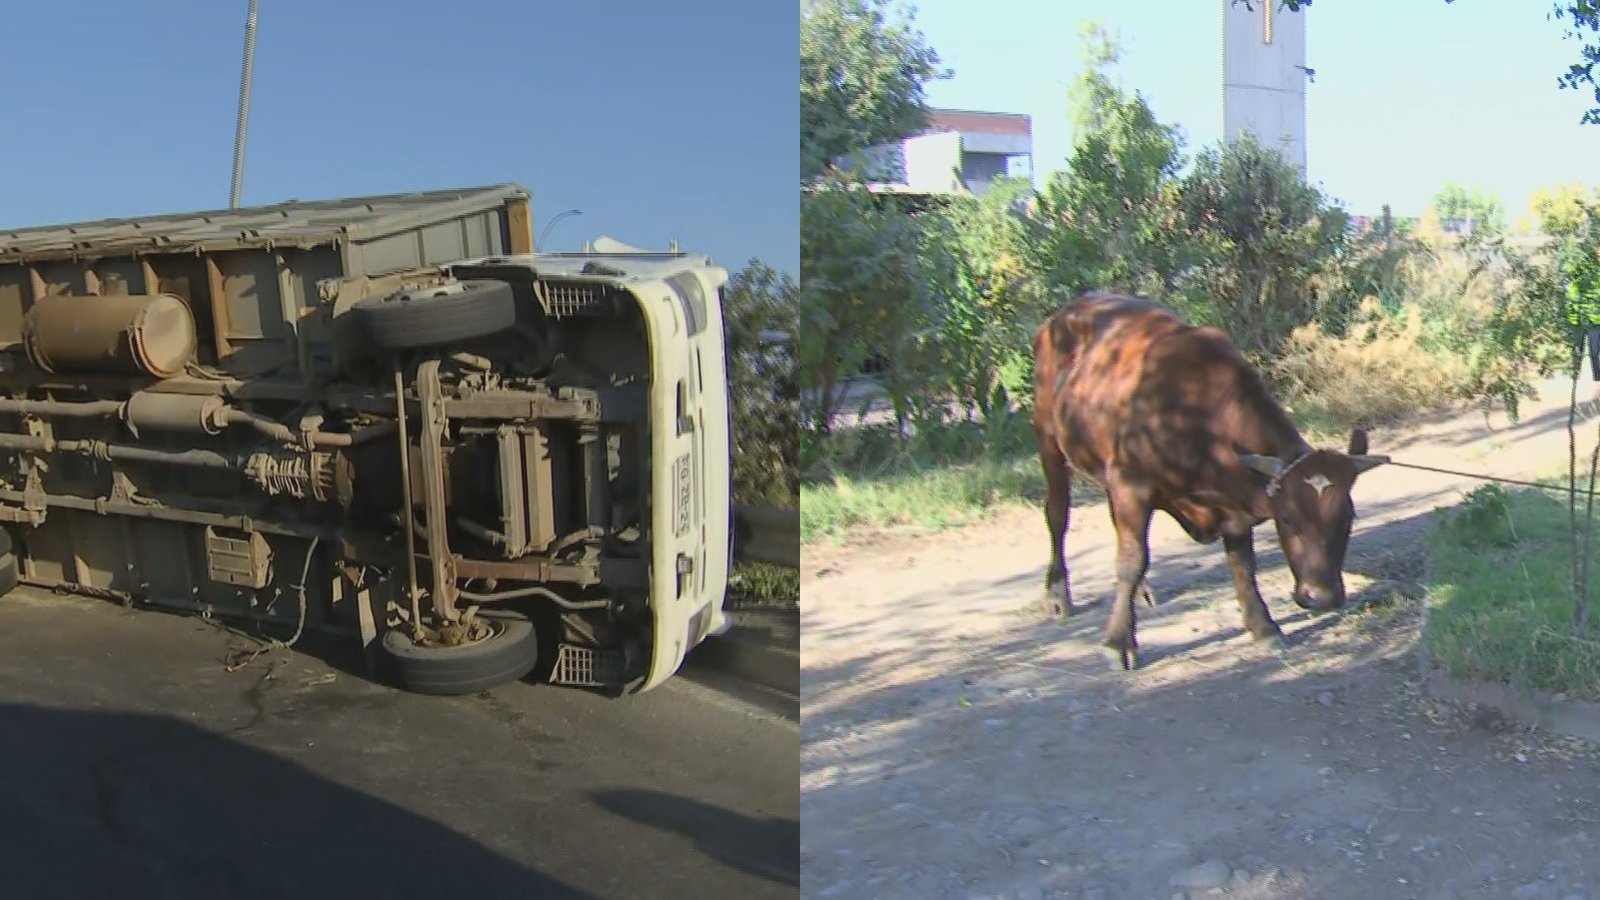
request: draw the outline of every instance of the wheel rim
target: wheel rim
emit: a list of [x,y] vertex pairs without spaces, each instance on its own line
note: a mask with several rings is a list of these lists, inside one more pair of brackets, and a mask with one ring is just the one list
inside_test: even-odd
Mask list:
[[430,640],[418,642],[413,639],[413,644],[419,647],[442,651],[459,650],[482,645],[503,636],[507,631],[504,623],[487,618],[476,618],[468,630],[462,643],[452,645]]

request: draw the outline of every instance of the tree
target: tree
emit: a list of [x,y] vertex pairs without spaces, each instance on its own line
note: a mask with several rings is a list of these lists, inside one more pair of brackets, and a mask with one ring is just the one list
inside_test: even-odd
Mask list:
[[1506,233],[1506,222],[1505,209],[1497,195],[1477,187],[1469,188],[1455,182],[1446,182],[1433,198],[1432,207],[1441,219],[1471,220],[1476,235],[1495,236]]
[[1431,205],[1426,208],[1413,226],[1412,233],[1414,237],[1428,247],[1436,249],[1444,246],[1445,236],[1443,218],[1435,207]]
[[1055,291],[1070,294],[1088,287],[1121,289],[1163,298],[1174,275],[1182,269],[1179,247],[1170,238],[1176,226],[1174,176],[1182,164],[1183,136],[1177,127],[1161,123],[1141,94],[1124,90],[1111,76],[1122,54],[1116,41],[1098,22],[1081,25],[1083,71],[1068,93],[1075,134],[1073,152],[1066,170],[1053,175],[1038,198],[1035,218],[1043,227],[1037,243],[1038,267]]
[[1185,225],[1199,256],[1196,268],[1197,282],[1217,324],[1224,324],[1242,350],[1267,357],[1274,353],[1294,328],[1318,319],[1321,311],[1313,277],[1343,247],[1348,216],[1327,202],[1320,191],[1305,182],[1298,169],[1246,132],[1235,140],[1201,153],[1182,184],[1180,201]]
[[[1596,69],[1600,64],[1600,4],[1593,0],[1561,0],[1550,5],[1546,18],[1564,23],[1565,38],[1579,42],[1578,61],[1570,64],[1558,77],[1558,84],[1563,89],[1590,89],[1594,105],[1584,113],[1580,121],[1584,124],[1600,124],[1600,82],[1596,78]],[[1293,11],[1312,6],[1314,0],[1279,0],[1281,8]],[[1230,0],[1235,4],[1241,4],[1252,10],[1256,3],[1271,2],[1271,0]],[[1448,4],[1455,0],[1443,0]]]
[[825,171],[833,157],[915,134],[927,125],[925,85],[950,74],[940,69],[940,58],[914,27],[914,14],[909,10],[891,19],[887,0],[803,0],[801,7],[800,60],[801,177],[810,179]]
[[929,349],[942,382],[940,386],[970,411],[975,409],[987,419],[995,410],[1000,372],[1028,349],[1032,330],[1044,319],[1044,294],[1033,260],[1033,229],[1024,214],[1032,189],[1028,179],[996,179],[982,197],[954,198],[947,206],[923,217],[923,279],[931,337]]
[[724,293],[726,353],[735,445],[733,455],[734,499],[739,503],[794,506],[798,496],[798,384],[792,345],[798,321],[796,282],[786,274],[774,270],[758,259],[752,259],[748,265],[731,277]]
[[1581,184],[1573,182],[1552,187],[1535,189],[1530,196],[1529,209],[1539,230],[1546,235],[1558,238],[1574,234],[1583,227],[1590,216],[1590,211],[1600,199],[1600,191],[1594,192],[1586,191]]
[[[843,382],[874,352],[887,357],[897,378],[904,376],[902,365],[917,334],[922,298],[919,275],[920,234],[917,222],[891,197],[880,197],[867,191],[844,173],[832,173],[801,195],[801,282],[798,295],[799,318],[795,342],[801,385],[801,417],[804,425],[818,432],[828,433],[841,407]],[[890,385],[898,412],[903,416],[903,401],[910,387]]]

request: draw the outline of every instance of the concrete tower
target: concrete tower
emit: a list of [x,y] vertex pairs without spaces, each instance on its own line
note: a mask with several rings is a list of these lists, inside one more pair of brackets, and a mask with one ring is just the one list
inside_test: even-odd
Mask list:
[[1309,75],[1306,65],[1306,9],[1294,12],[1281,8],[1281,0],[1249,0],[1250,8],[1233,0],[1222,0],[1223,16],[1224,137],[1230,141],[1248,129],[1262,145],[1279,148],[1285,159],[1306,172],[1306,86]]

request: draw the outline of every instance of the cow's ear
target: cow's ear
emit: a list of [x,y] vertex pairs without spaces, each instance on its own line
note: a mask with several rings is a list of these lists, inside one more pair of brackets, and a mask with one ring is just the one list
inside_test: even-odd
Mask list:
[[1368,450],[1368,437],[1367,432],[1363,429],[1357,428],[1352,431],[1348,452],[1349,456],[1364,456]]
[[1282,460],[1274,456],[1266,456],[1242,452],[1238,455],[1242,462],[1253,469],[1269,477],[1276,477],[1282,471],[1284,464]]
[[1350,458],[1355,467],[1357,475],[1384,464],[1390,462],[1390,457],[1386,456],[1370,455],[1355,455]]

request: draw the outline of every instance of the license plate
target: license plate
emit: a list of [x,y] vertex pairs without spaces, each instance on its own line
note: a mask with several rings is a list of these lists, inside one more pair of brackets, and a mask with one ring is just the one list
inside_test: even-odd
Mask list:
[[681,537],[689,531],[691,526],[692,480],[690,455],[686,452],[675,461],[673,478],[674,492],[673,511],[675,536]]

